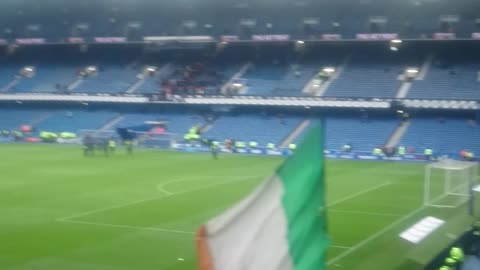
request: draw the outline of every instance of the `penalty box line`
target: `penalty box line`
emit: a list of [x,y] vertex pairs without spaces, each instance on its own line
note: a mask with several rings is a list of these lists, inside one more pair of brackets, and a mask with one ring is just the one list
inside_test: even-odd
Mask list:
[[[428,207],[424,205],[409,213],[396,220],[392,223],[386,227],[374,234],[368,237],[356,244],[352,247],[344,252],[328,261],[326,265],[331,265],[335,263],[354,252],[378,237],[384,234],[392,229],[396,226],[420,213]],[[442,199],[443,199],[443,196],[432,201],[433,203]]]
[[[94,210],[80,213],[66,217],[56,219],[57,222],[88,225],[94,226],[109,227],[122,228],[129,229],[146,230],[164,232],[172,233],[193,235],[195,233],[193,232],[179,230],[175,230],[153,227],[146,227],[125,225],[104,223],[100,223],[84,221],[80,221],[70,220],[72,219],[92,214],[110,210],[124,207],[137,204],[148,201],[169,197],[177,195],[196,191],[234,182],[242,181],[240,180],[232,180],[232,181],[217,183],[205,186],[201,188],[160,196],[139,200],[132,202],[113,206]],[[369,192],[379,189],[392,183],[387,182],[358,192],[340,199],[328,204],[328,206],[332,206],[351,199]],[[342,249],[350,249],[351,247],[336,245],[332,245],[331,247]]]
[[247,181],[244,179],[250,179],[257,176],[250,176],[244,178],[235,180],[225,181],[218,183],[207,184],[199,188],[182,191],[174,193],[165,194],[158,196],[148,198],[126,203],[116,205],[97,209],[92,209],[94,210],[79,213],[64,217],[58,218],[55,220],[60,221],[65,221],[85,216],[93,214],[111,210],[125,207],[138,204],[145,202],[172,197],[178,195],[189,193],[211,188],[236,182]]
[[179,230],[167,229],[163,228],[151,227],[131,226],[127,225],[111,224],[107,223],[103,223],[89,222],[84,221],[64,220],[56,220],[59,222],[75,224],[92,225],[92,226],[105,227],[124,228],[129,229],[144,230],[162,232],[181,234],[193,235],[196,233],[195,232]]

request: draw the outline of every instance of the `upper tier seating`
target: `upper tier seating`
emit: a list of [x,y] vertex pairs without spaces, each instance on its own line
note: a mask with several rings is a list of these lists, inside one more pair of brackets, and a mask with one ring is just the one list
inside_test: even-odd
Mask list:
[[315,64],[311,63],[307,64],[291,64],[293,65],[276,63],[257,63],[247,71],[247,72],[243,77],[246,81],[248,89],[246,93],[248,95],[267,95],[290,96],[298,96],[302,95],[301,90],[318,71],[321,67],[321,63]]
[[444,99],[480,99],[480,83],[479,78],[480,64],[478,63],[466,62],[460,62],[450,67],[434,65],[431,67],[424,80],[420,81],[414,81],[410,90],[406,98]]
[[61,88],[65,88],[76,78],[76,74],[78,67],[72,65],[50,64],[45,64],[37,67],[35,76],[31,78],[22,78],[17,85],[15,85],[10,91],[25,92],[54,92],[60,90],[56,85],[61,85],[60,89]]
[[74,90],[77,92],[96,92],[117,93],[121,93],[127,91],[130,86],[137,81],[136,77],[139,72],[130,68],[125,65],[120,65],[106,64],[100,66],[97,75],[90,76],[84,79],[84,80],[77,89]]
[[327,90],[324,96],[329,97],[354,97],[377,98],[394,98],[402,82],[398,77],[405,69],[408,65],[419,66],[421,60],[412,60],[408,57],[403,58],[393,54],[381,55],[377,56],[373,54],[357,54],[352,57],[344,68],[341,74],[330,86]]

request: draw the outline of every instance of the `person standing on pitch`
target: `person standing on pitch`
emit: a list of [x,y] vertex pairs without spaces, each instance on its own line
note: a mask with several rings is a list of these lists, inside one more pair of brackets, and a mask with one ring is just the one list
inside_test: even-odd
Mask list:
[[108,141],[108,149],[109,153],[113,155],[115,153],[116,147],[116,143],[113,137],[111,137]]
[[125,142],[125,146],[128,154],[131,155],[133,154],[133,141],[131,140],[126,140]]
[[216,141],[211,141],[210,144],[210,148],[212,156],[214,159],[218,159],[218,143],[214,142]]
[[94,149],[95,143],[93,137],[89,134],[88,134],[84,137],[83,141],[84,149],[84,156],[93,156],[94,154]]

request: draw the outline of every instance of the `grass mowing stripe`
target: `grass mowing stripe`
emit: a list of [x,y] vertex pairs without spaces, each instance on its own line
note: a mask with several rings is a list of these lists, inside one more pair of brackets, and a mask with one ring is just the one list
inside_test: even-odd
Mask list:
[[179,230],[173,230],[161,228],[151,227],[141,227],[137,226],[121,225],[116,224],[100,223],[81,221],[60,220],[58,220],[59,222],[77,224],[93,225],[94,226],[108,227],[125,228],[129,229],[146,230],[156,231],[169,233],[184,234],[193,235],[196,233],[194,232],[185,231]]
[[346,213],[361,214],[370,215],[379,216],[383,216],[400,217],[402,215],[398,214],[394,214],[378,213],[372,212],[358,211],[340,210],[333,210],[330,209],[327,211],[331,212]]
[[[399,219],[395,221],[388,226],[367,238],[363,240],[355,245],[350,249],[336,257],[332,259],[327,262],[327,265],[330,265],[347,256],[360,248],[364,245],[385,233],[404,221],[407,220],[412,217],[419,213],[425,209],[427,209],[425,205],[413,211]],[[433,201],[434,202],[441,200],[445,196],[441,196]]]
[[380,236],[393,228],[397,225],[419,213],[426,207],[424,205],[416,210],[411,212],[410,213],[395,221],[388,226],[367,238],[363,240],[355,245],[350,249],[332,259],[327,262],[327,266],[333,264],[357,250],[369,242]]
[[330,245],[330,247],[340,249],[349,249],[352,247],[347,246],[335,245]]
[[192,192],[208,189],[214,187],[241,181],[247,181],[244,179],[252,179],[257,176],[252,176],[250,177],[245,177],[240,179],[225,181],[219,183],[207,184],[199,188],[179,192],[175,193],[166,194],[161,196],[157,196],[126,203],[112,206],[93,210],[80,213],[61,218],[57,218],[57,221],[63,221],[85,216],[92,214],[106,211],[120,208],[137,204],[145,202],[154,200],[161,199],[187,193]]
[[359,196],[370,192],[391,184],[390,182],[386,182],[364,190],[358,192],[345,197],[335,201],[331,203],[327,203],[327,206],[331,207],[332,206],[339,204],[343,202],[354,198]]

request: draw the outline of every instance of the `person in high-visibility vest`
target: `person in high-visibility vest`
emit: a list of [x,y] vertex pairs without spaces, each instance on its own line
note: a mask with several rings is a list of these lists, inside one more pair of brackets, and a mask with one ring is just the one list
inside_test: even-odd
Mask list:
[[110,154],[114,154],[116,149],[116,143],[114,139],[112,138],[111,137],[108,141],[108,150]]
[[458,247],[452,247],[450,250],[450,258],[452,258],[458,262],[459,264],[463,263],[464,259],[464,253],[462,249]]
[[406,150],[404,146],[399,146],[397,150],[398,155],[403,156],[405,155]]
[[217,142],[213,141],[212,141],[210,145],[210,148],[212,156],[214,159],[218,159],[218,150],[219,150],[218,148],[219,144]]
[[258,143],[254,141],[250,141],[252,142],[249,142],[249,146],[252,150],[253,149],[258,147]]
[[235,147],[238,148],[245,148],[246,144],[245,142],[241,141],[236,141],[235,143]]
[[290,143],[288,147],[290,151],[291,149],[292,153],[296,148],[296,144],[292,143]]
[[267,145],[267,149],[271,150],[275,149],[275,144],[272,143],[268,143]]
[[342,146],[344,152],[351,152],[352,148],[352,145],[348,143],[346,144],[344,144],[343,147]]
[[473,161],[475,159],[474,154],[473,152],[469,151],[466,153],[466,159],[469,161]]
[[133,154],[133,141],[131,140],[125,140],[125,142],[124,143],[128,154],[131,155]]
[[382,149],[378,147],[375,147],[373,151],[373,155],[376,156],[381,156],[382,154]]
[[432,159],[433,151],[432,149],[428,148],[427,147],[424,151],[425,158],[428,160],[431,160]]
[[456,268],[458,264],[457,260],[454,259],[450,257],[449,257],[445,259],[445,263],[443,263],[447,266],[454,268]]

